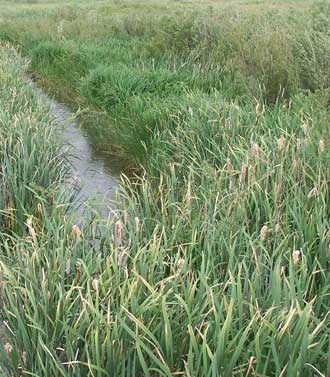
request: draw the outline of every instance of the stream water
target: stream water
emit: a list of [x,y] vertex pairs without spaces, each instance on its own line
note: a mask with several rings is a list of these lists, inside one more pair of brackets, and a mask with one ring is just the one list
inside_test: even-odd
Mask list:
[[87,203],[91,203],[92,207],[105,218],[114,207],[113,201],[115,197],[118,186],[117,180],[120,174],[120,170],[116,165],[114,159],[109,155],[96,150],[89,142],[86,134],[81,128],[78,121],[72,112],[66,105],[49,98],[51,112],[54,116],[56,121],[61,128],[65,145],[69,150],[69,160],[71,167],[71,177],[69,183],[79,190],[76,200],[79,205],[77,211],[77,215],[83,217]]

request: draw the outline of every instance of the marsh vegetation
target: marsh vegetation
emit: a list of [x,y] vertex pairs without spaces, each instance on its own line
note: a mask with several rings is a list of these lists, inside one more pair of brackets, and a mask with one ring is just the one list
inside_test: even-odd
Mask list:
[[[330,368],[329,338],[330,176],[329,88],[330,82],[330,6],[326,3],[307,1],[168,1],[57,2],[1,2],[0,37],[2,41],[0,56],[0,229],[1,313],[4,324],[0,366],[3,376],[289,376],[326,376]],[[32,73],[42,87],[77,110],[91,141],[97,149],[120,156],[138,175],[123,175],[115,213],[107,219],[91,207],[82,226],[77,226],[73,215],[74,193],[62,188],[69,168],[58,131],[46,104],[37,96],[25,76]]]

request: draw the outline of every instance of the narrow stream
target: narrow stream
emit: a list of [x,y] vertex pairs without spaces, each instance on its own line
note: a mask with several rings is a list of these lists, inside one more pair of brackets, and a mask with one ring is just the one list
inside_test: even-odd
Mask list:
[[55,116],[55,120],[61,128],[65,146],[67,146],[69,151],[69,160],[72,170],[69,184],[74,185],[79,191],[76,200],[79,205],[77,212],[78,217],[83,217],[84,211],[88,202],[92,204],[93,209],[97,210],[103,217],[107,217],[114,207],[113,201],[115,197],[118,186],[117,180],[120,174],[120,170],[112,157],[107,154],[96,150],[89,142],[87,136],[80,126],[74,114],[66,105],[48,97],[50,104],[51,113]]

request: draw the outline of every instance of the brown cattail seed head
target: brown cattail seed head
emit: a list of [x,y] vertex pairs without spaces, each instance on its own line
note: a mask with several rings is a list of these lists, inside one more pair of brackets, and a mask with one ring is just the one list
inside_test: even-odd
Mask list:
[[251,144],[251,152],[253,157],[259,158],[260,156],[260,149],[257,143],[256,143],[252,141]]
[[284,136],[281,136],[278,140],[277,142],[278,146],[278,150],[281,151],[285,148],[286,144],[286,138],[285,140]]
[[12,345],[8,342],[7,341],[4,347],[7,354],[11,353],[13,348],[12,349]]
[[269,233],[269,228],[265,225],[261,228],[260,233],[260,238],[262,242],[266,240],[267,239],[268,231]]
[[118,220],[115,224],[115,231],[114,235],[115,237],[115,245],[118,246],[122,246],[123,242],[123,229],[122,224],[120,220]]
[[225,167],[228,172],[230,173],[232,170],[233,169],[230,159],[228,158],[226,162],[226,163]]
[[293,263],[296,264],[299,262],[301,256],[301,252],[300,250],[296,250],[294,251],[293,251],[292,255]]
[[72,234],[74,237],[75,238],[78,240],[80,240],[82,236],[82,233],[78,226],[79,225],[74,224],[72,227]]
[[69,275],[71,271],[71,260],[72,259],[68,258],[66,264],[66,273]]
[[36,233],[34,228],[33,225],[33,220],[31,216],[29,219],[28,217],[26,224],[30,235],[34,243],[38,242],[37,241]]
[[247,182],[248,180],[248,166],[245,164],[243,164],[241,169],[241,173],[240,182],[243,183]]
[[27,362],[27,355],[26,351],[23,351],[22,356],[23,364],[26,368]]

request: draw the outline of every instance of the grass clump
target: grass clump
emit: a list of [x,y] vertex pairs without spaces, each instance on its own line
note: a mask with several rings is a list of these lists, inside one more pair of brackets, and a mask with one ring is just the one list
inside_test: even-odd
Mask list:
[[0,102],[1,106],[0,131],[1,150],[0,154],[1,164],[1,228],[21,234],[23,233],[27,214],[33,215],[37,214],[38,206],[49,205],[53,197],[58,190],[59,184],[63,178],[66,170],[63,164],[63,158],[61,157],[60,144],[56,142],[54,129],[48,127],[49,119],[42,105],[34,93],[32,88],[24,83],[23,74],[27,66],[13,49],[5,46],[1,56],[1,68],[0,75],[1,83]]

